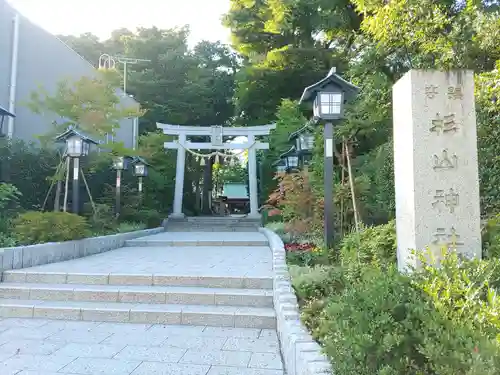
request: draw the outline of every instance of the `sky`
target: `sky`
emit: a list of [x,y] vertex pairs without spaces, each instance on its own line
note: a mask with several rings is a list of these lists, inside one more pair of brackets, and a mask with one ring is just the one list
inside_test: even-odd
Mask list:
[[229,32],[220,23],[221,16],[229,10],[229,0],[102,0],[8,0],[11,4],[32,21],[54,34],[68,34],[77,35],[87,32],[91,32],[103,39],[107,38],[113,30],[125,27],[134,31],[137,27],[147,27],[156,26],[160,28],[171,28],[177,26],[190,25],[191,33],[189,43],[191,47],[201,40],[229,42]]

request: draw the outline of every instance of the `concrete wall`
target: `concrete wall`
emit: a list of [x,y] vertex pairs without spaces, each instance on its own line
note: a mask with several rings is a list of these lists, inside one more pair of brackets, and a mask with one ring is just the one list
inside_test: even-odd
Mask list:
[[105,252],[119,248],[124,247],[127,240],[133,239],[163,232],[164,228],[157,228],[98,237],[86,238],[81,240],[23,246],[8,248],[0,248],[0,274],[4,271],[29,267],[69,260]]
[[312,338],[307,329],[300,321],[300,314],[297,299],[292,286],[290,276],[286,262],[286,257],[284,245],[279,236],[268,229],[262,228],[258,230],[267,237],[273,254],[273,269],[274,273],[273,282],[273,289],[274,307],[276,312],[277,322],[277,330],[281,352],[286,372],[289,375],[308,375],[333,374],[332,366],[325,355],[322,352],[320,345]]
[[[18,68],[14,132],[14,138],[26,141],[35,141],[37,135],[45,134],[51,129],[53,120],[61,120],[49,115],[41,116],[33,113],[26,106],[32,92],[42,86],[50,92],[54,92],[58,82],[64,79],[77,80],[83,76],[95,76],[96,72],[93,66],[55,36],[29,21],[26,17],[20,15]],[[0,105],[8,107],[12,51],[13,19],[16,12],[2,0],[0,2]],[[116,133],[116,141],[123,141],[126,147],[133,148],[134,132],[133,119],[125,119]],[[131,97],[124,97],[121,104],[125,106],[138,105]],[[118,94],[122,95],[121,91],[117,90]],[[4,125],[4,134],[6,131],[6,125]]]

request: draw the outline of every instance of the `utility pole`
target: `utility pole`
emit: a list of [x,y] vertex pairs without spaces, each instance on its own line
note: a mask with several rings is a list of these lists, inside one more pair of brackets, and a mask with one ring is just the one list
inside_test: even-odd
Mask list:
[[125,97],[127,94],[127,87],[128,65],[131,64],[136,64],[146,62],[151,62],[151,60],[134,58],[122,57],[115,57],[108,54],[102,54],[99,58],[99,69],[114,69],[116,66],[116,62],[123,64],[124,81],[123,86],[123,92]]

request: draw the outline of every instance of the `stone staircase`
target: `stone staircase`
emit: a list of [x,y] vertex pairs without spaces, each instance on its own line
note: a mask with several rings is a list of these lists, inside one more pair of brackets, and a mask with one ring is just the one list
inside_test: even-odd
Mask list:
[[[49,265],[3,272],[3,281],[0,285],[0,317],[13,317],[115,322],[201,325],[223,327],[256,328],[276,328],[276,318],[273,306],[272,276],[265,277],[239,276],[212,276],[208,275],[185,276],[174,273],[138,273],[96,272],[95,264],[107,264],[107,259],[113,257],[127,260],[130,253],[148,257],[148,252],[168,256],[168,251],[178,251],[181,257],[182,247],[165,247],[165,241],[160,240],[154,241],[155,236],[129,241],[126,247],[97,255]],[[198,245],[201,252],[210,250],[208,241],[204,246]],[[156,259],[150,260],[148,264],[154,263]],[[154,243],[147,243],[150,237]],[[252,244],[262,246],[262,242]],[[245,246],[253,245],[248,241]],[[200,265],[204,261],[200,256]],[[129,246],[142,246],[133,248]]]
[[156,285],[146,285],[145,277],[124,275],[119,278],[112,278],[108,275],[54,274],[46,273],[28,274],[17,271],[8,271],[4,276],[5,282],[0,284],[0,316],[5,317],[40,318],[116,322],[179,324],[256,328],[275,328],[275,318],[272,306],[272,290],[264,289],[270,285],[266,281],[253,279],[245,280],[232,279],[212,280],[208,278],[202,278],[196,281],[185,278],[178,278],[171,283],[168,277],[155,277]]
[[197,217],[175,218],[166,219],[164,223],[165,229],[169,232],[256,232],[261,224],[260,218],[256,219],[246,217],[228,216],[201,216]]

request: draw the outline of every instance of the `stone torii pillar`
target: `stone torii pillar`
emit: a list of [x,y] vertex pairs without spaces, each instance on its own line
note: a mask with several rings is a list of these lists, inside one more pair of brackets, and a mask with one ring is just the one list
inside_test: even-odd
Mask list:
[[[250,147],[248,151],[248,164],[249,186],[250,212],[249,216],[254,217],[259,217],[260,215],[258,211],[258,200],[257,177],[257,168],[256,151],[255,147]],[[255,143],[255,136],[251,133],[248,137],[248,143],[253,144]]]
[[[180,218],[184,217],[182,210],[183,192],[184,182],[185,166],[186,152],[184,148],[180,147],[177,150],[176,173],[175,184],[174,198],[173,213],[170,215],[175,218]],[[179,143],[185,143],[186,139],[186,134],[179,134],[178,139]]]

